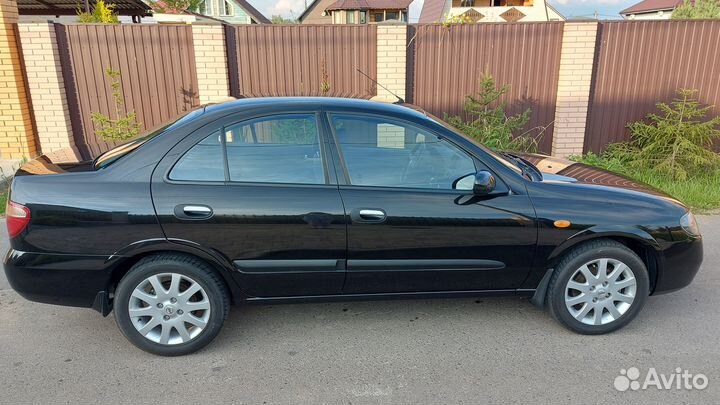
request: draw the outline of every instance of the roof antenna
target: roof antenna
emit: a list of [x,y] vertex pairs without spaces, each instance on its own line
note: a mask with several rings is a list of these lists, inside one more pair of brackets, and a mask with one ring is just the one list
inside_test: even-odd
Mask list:
[[379,86],[398,99],[398,103],[405,103],[405,100],[381,84],[376,80],[372,78],[358,68],[355,69],[361,74],[369,79],[378,86]]

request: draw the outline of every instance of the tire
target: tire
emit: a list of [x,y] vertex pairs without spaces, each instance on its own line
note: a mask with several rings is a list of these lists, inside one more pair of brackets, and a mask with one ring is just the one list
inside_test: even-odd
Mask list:
[[[619,242],[607,239],[599,239],[584,243],[573,249],[562,258],[553,273],[548,286],[547,301],[552,316],[567,328],[581,334],[595,335],[608,333],[623,327],[636,317],[644,305],[649,294],[649,279],[647,269],[642,260],[631,250]],[[606,270],[601,272],[603,265]]]
[[[114,310],[116,322],[123,335],[138,348],[150,353],[163,356],[179,356],[195,352],[210,343],[220,331],[229,311],[229,295],[227,287],[221,278],[204,262],[192,256],[168,253],[145,257],[135,264],[118,284],[114,299]],[[157,288],[163,288],[162,292],[158,292]]]

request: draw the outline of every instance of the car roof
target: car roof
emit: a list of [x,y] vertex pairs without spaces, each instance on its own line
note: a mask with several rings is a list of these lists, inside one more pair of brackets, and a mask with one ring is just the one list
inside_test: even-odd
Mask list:
[[402,105],[362,99],[331,97],[260,97],[256,98],[244,98],[225,102],[217,104],[209,104],[205,106],[205,112],[210,113],[230,113],[241,110],[245,108],[254,108],[266,106],[275,106],[282,105],[286,107],[294,105],[301,106],[311,104],[319,105],[325,107],[363,110],[368,112],[411,115],[420,118],[426,118],[427,116],[420,108],[407,104]]

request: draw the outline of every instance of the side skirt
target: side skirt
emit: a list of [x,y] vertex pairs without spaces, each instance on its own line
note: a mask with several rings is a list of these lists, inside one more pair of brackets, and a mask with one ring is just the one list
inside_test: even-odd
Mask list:
[[481,290],[441,292],[416,292],[394,293],[356,294],[343,294],[308,296],[286,297],[248,297],[243,300],[244,303],[255,304],[269,304],[292,303],[315,302],[336,302],[359,301],[386,300],[417,299],[456,298],[461,298],[513,296],[521,296],[528,297],[533,296],[536,290],[530,289],[507,289],[503,290]]

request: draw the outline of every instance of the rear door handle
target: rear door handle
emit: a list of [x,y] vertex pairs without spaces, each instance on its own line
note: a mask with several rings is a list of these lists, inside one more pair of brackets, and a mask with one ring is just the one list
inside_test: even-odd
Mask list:
[[364,208],[362,209],[356,209],[351,212],[351,218],[353,222],[377,223],[381,223],[385,221],[387,217],[387,215],[384,210],[380,209],[368,208]]
[[206,219],[212,217],[213,211],[210,207],[202,205],[179,205],[175,207],[174,212],[175,216],[181,219]]

